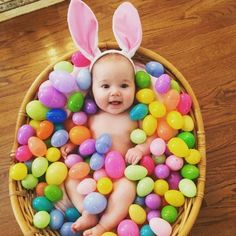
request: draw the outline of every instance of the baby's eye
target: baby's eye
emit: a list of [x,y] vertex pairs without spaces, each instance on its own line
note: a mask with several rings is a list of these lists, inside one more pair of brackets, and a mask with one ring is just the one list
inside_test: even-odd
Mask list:
[[101,87],[106,89],[110,87],[108,84],[103,84]]
[[121,84],[121,88],[125,88],[129,87],[129,85],[125,83],[123,84]]

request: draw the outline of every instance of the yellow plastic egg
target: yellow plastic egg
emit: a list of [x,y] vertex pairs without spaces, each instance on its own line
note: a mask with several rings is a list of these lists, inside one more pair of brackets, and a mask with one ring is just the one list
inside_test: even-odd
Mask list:
[[34,120],[30,120],[29,125],[32,126],[36,131],[38,129],[40,125],[40,121]]
[[184,115],[183,118],[184,122],[183,125],[182,130],[187,131],[192,131],[194,128],[194,123],[192,117],[188,115]]
[[113,184],[111,180],[107,177],[103,177],[99,179],[97,183],[97,189],[100,193],[105,195],[110,193],[111,192],[113,188]]
[[140,102],[145,104],[149,104],[155,99],[155,95],[153,91],[153,90],[146,88],[139,90],[136,95],[136,99]]
[[149,110],[152,115],[156,118],[160,118],[164,116],[165,116],[166,112],[166,108],[164,104],[158,101],[155,101],[149,104]]
[[67,168],[65,164],[61,162],[53,162],[48,168],[46,174],[46,181],[48,184],[52,184],[59,185],[66,179],[68,172]]
[[48,161],[53,162],[58,161],[60,159],[61,155],[61,153],[59,149],[55,147],[51,147],[47,150],[46,155],[46,159],[47,157]]
[[146,213],[144,209],[140,206],[137,204],[132,204],[131,206],[130,204],[129,211],[129,215],[131,219],[132,220],[136,223],[139,224],[143,224],[145,222],[146,218]]
[[142,125],[142,127],[145,133],[149,136],[153,135],[155,132],[157,128],[157,121],[155,117],[151,115],[147,115],[144,119]]
[[201,159],[201,155],[199,151],[195,149],[190,149],[190,151],[189,155],[185,157],[186,162],[190,164],[193,164],[194,165],[199,163]]
[[168,190],[164,195],[164,197],[166,201],[166,202],[175,207],[179,207],[183,205],[185,201],[185,197],[184,196],[180,191],[176,190]]
[[14,164],[13,166],[11,166],[9,175],[10,175],[11,178],[15,180],[23,180],[27,175],[27,166],[23,163],[18,163]]
[[177,137],[175,137],[169,140],[167,145],[169,150],[169,151],[178,157],[187,157],[189,155],[190,151],[186,143],[181,139]]
[[158,179],[160,180],[156,180],[154,184],[154,192],[159,195],[162,196],[169,190],[169,186],[168,182],[162,179]]
[[148,172],[146,168],[140,165],[131,165],[127,166],[124,173],[127,179],[128,178],[129,180],[136,181],[142,179],[148,174]]
[[101,235],[103,236],[116,236],[118,235],[112,232],[106,232]]
[[169,125],[170,126],[174,129],[181,129],[183,127],[184,121],[183,117],[182,116],[179,112],[175,111],[172,111],[168,113],[167,116],[166,120]]

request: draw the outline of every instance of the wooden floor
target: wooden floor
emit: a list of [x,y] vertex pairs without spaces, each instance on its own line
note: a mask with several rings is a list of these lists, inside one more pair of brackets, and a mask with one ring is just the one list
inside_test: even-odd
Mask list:
[[[236,235],[236,226],[235,222],[236,216],[236,0],[177,0],[173,1],[165,0],[132,0],[131,2],[138,8],[142,22],[143,32],[142,46],[150,49],[159,53],[175,65],[184,75],[191,85],[201,106],[205,126],[207,142],[207,179],[204,200],[199,216],[191,232],[191,236],[231,236]],[[68,1],[4,22],[0,24],[0,100],[1,119],[0,126],[0,192],[0,235],[8,236],[12,235],[17,236],[22,234],[14,218],[10,204],[8,190],[8,170],[10,162],[9,153],[11,148],[18,109],[27,90],[38,74],[49,64],[54,62],[62,55],[74,48],[67,26],[66,17]],[[121,1],[105,0],[86,0],[95,13],[99,21],[100,27],[99,33],[100,41],[114,41],[111,29],[112,14]]]

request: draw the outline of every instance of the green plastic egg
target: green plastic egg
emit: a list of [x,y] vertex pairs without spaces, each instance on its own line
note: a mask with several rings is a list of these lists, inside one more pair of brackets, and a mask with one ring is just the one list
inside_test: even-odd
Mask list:
[[199,169],[195,166],[190,164],[186,164],[186,166],[185,164],[181,170],[181,174],[184,178],[191,179],[191,180],[196,179],[199,175]]
[[166,205],[168,206],[164,206],[161,211],[161,215],[162,219],[163,219],[169,222],[169,223],[173,223],[175,222],[177,218],[178,212],[176,208],[170,205]]
[[154,161],[155,165],[160,164],[161,164],[165,163],[166,159],[166,156],[163,154],[159,156],[154,156],[152,157]]
[[149,177],[146,177],[144,178],[138,182],[137,187],[137,192],[138,196],[143,197],[147,195],[152,192],[152,191],[154,188],[154,183],[153,179]]
[[142,166],[138,165],[131,165],[126,168],[124,173],[126,177],[130,180],[134,181],[142,179],[146,176],[148,172],[146,168]]
[[43,175],[46,171],[48,167],[48,160],[46,158],[42,157],[37,157],[37,158],[33,160],[32,167],[32,173],[35,177],[39,177]]
[[187,145],[189,148],[193,148],[195,145],[195,139],[194,135],[190,132],[182,132],[178,134],[178,137],[182,139]]
[[30,188],[31,190],[35,188],[38,183],[38,179],[34,176],[32,174],[28,174],[21,182],[21,183],[24,188],[29,190]]
[[41,102],[37,100],[34,100],[30,102],[26,105],[26,112],[28,116],[34,120],[39,121],[44,120],[46,119],[46,115],[49,110],[49,108],[45,107]]
[[139,129],[136,129],[132,131],[130,135],[130,138],[132,142],[136,144],[140,144],[145,142],[147,137],[145,132],[143,130]]
[[73,94],[69,97],[67,105],[68,109],[73,112],[77,112],[80,111],[84,103],[84,97],[81,92],[77,92]]
[[181,90],[179,85],[177,81],[172,79],[171,82],[171,89],[174,89],[180,93]]
[[48,199],[52,202],[56,202],[62,199],[63,195],[63,193],[60,187],[56,185],[51,184],[47,185],[44,189],[44,193],[47,198]]
[[40,211],[36,213],[33,218],[33,222],[34,226],[40,229],[46,228],[48,225],[50,221],[50,216],[48,212],[44,211]]
[[179,183],[179,190],[182,192],[184,196],[188,197],[192,197],[196,196],[197,190],[195,183],[192,180],[188,179],[182,179]]
[[56,63],[54,67],[54,70],[57,71],[65,71],[69,73],[71,73],[73,70],[73,66],[70,62],[66,61],[61,61],[57,63]]
[[147,88],[149,87],[151,83],[151,79],[149,74],[144,71],[138,71],[135,76],[135,80],[136,84],[139,88]]
[[175,207],[179,207],[183,205],[185,201],[185,197],[184,196],[180,191],[176,190],[169,190],[165,192],[164,197],[166,201],[166,202]]

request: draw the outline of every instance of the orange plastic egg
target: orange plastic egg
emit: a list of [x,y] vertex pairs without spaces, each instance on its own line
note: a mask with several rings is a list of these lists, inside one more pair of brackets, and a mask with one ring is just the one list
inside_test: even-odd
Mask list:
[[91,138],[91,133],[89,129],[87,127],[83,126],[76,126],[74,127],[70,130],[69,135],[70,141],[74,144],[79,145],[87,139]]
[[41,182],[37,184],[35,191],[36,191],[36,195],[39,196],[44,196],[44,189],[48,184],[45,182]]
[[46,144],[39,138],[34,136],[32,137],[30,137],[28,141],[28,146],[31,152],[34,156],[44,156],[46,154],[47,150]]
[[90,168],[88,164],[85,162],[80,162],[76,164],[71,167],[69,171],[69,176],[74,179],[82,179],[86,177],[89,173],[90,172]]
[[167,141],[173,137],[178,133],[178,131],[169,126],[167,122],[165,120],[161,120],[158,122],[157,133],[158,137],[162,138],[163,140]]
[[72,120],[73,119],[67,119],[64,123],[64,125],[65,129],[69,132],[72,128],[76,126],[75,122],[74,124]]
[[40,122],[40,124],[36,131],[37,136],[42,140],[44,140],[50,137],[54,130],[54,126],[53,123],[47,120],[43,120],[45,121]]
[[177,91],[173,89],[170,90],[165,94],[163,98],[163,102],[166,107],[167,111],[170,111],[175,110],[178,104],[180,99],[180,95],[179,95],[178,91]]

